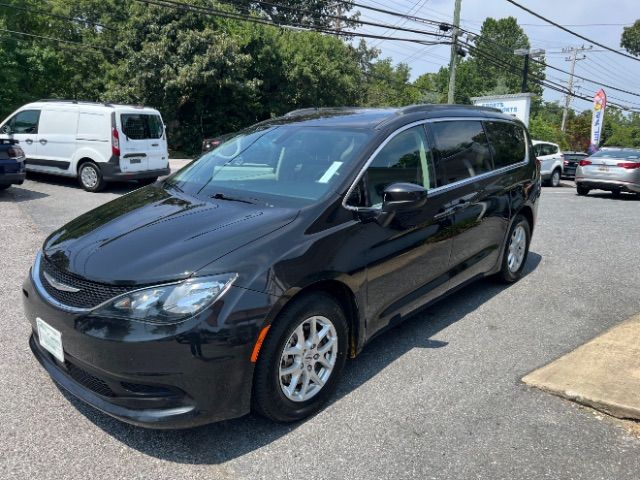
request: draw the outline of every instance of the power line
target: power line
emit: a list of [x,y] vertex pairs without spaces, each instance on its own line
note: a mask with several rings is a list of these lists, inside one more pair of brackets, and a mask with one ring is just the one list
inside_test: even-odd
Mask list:
[[544,21],[562,30],[590,43],[622,56],[638,61],[640,61],[640,58],[631,55],[626,53],[621,52],[613,48],[593,40],[569,29],[564,26],[553,21],[533,11],[528,8],[521,5],[514,0],[505,0],[508,2],[519,8]]
[[312,31],[324,33],[328,33],[344,37],[356,37],[380,39],[385,39],[415,43],[423,45],[443,44],[447,44],[450,42],[442,41],[427,41],[414,38],[390,37],[384,37],[380,35],[368,34],[346,31],[317,26],[312,26],[301,24],[290,24],[279,23],[257,17],[244,15],[240,14],[216,9],[209,7],[202,7],[169,0],[135,0],[137,2],[160,7],[171,8],[184,11],[189,11],[215,17],[220,17],[283,28],[291,28],[303,31]]
[[55,42],[73,45],[78,46],[85,48],[90,48],[96,50],[109,51],[107,52],[113,53],[113,50],[103,47],[87,44],[80,42],[71,41],[57,38],[39,35],[23,32],[0,28],[0,31],[15,35],[31,37],[32,38],[43,39]]
[[118,29],[99,23],[88,20],[75,17],[71,17],[53,13],[48,11],[31,7],[24,7],[5,3],[0,1],[0,6],[11,9],[18,10],[30,13],[37,13],[55,18],[76,22],[80,23],[89,24],[105,29],[113,31],[117,31]]

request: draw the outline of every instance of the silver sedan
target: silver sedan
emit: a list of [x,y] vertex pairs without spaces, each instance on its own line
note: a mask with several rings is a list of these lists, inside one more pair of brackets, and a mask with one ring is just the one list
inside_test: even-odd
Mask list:
[[587,195],[591,189],[610,191],[615,197],[622,192],[630,192],[640,195],[640,149],[620,148],[604,148],[589,157],[580,161],[575,176],[576,187],[578,195]]

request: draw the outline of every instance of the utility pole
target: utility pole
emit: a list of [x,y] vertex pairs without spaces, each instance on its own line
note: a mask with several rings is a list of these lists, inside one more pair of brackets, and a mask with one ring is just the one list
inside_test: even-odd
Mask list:
[[569,47],[561,49],[563,52],[572,54],[570,56],[565,58],[565,61],[570,61],[571,65],[570,74],[568,82],[568,91],[565,97],[565,105],[563,111],[561,126],[561,131],[565,133],[568,113],[572,98],[574,83],[574,75],[576,62],[582,60],[586,59],[586,55],[578,55],[584,51],[589,50],[594,46],[585,47],[583,44],[581,47]]
[[524,62],[522,84],[521,89],[523,94],[528,92],[529,59],[544,55],[545,51],[544,49],[532,49],[524,48],[522,49],[516,49],[514,52],[515,55],[524,56]]
[[452,33],[452,39],[449,70],[450,72],[448,90],[448,104],[453,104],[455,101],[455,83],[456,79],[457,57],[458,53],[457,48],[457,40],[459,33],[461,0],[455,0],[454,16],[453,21],[454,25]]

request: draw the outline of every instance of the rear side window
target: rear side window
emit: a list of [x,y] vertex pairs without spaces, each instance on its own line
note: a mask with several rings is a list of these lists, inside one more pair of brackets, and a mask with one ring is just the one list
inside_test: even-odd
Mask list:
[[25,110],[16,114],[7,124],[10,128],[10,133],[23,134],[34,134],[38,133],[38,126],[40,114],[40,110]]
[[150,114],[121,114],[121,120],[122,130],[126,137],[134,140],[157,139],[162,137],[164,128],[161,119],[158,115]]
[[436,163],[436,173],[438,186],[446,185],[491,171],[493,167],[487,140],[481,121],[446,121],[431,124],[429,128],[434,140],[433,150]]
[[525,159],[526,150],[525,145],[525,137],[523,129],[515,124],[504,122],[486,122],[485,127],[492,150],[494,165],[496,169],[500,168],[521,162]]

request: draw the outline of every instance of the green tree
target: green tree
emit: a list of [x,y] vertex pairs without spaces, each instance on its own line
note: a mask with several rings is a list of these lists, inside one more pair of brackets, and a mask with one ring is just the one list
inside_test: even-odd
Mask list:
[[621,38],[621,47],[625,48],[628,52],[639,57],[640,53],[640,20],[637,20],[632,26],[624,28]]

